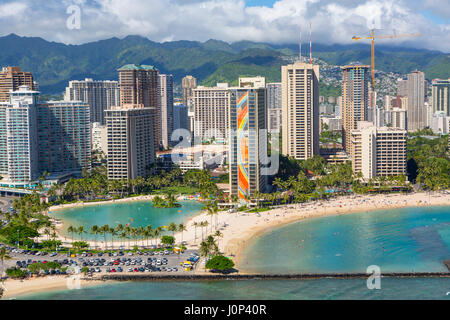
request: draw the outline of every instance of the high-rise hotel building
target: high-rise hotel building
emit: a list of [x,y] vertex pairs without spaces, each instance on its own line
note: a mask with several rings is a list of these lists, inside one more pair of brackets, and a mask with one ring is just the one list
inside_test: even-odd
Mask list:
[[114,106],[105,111],[105,115],[107,130],[108,147],[107,162],[108,178],[118,180],[123,179],[127,180],[142,177],[146,178],[152,171],[152,165],[154,164],[156,155],[155,150],[155,143],[153,126],[154,122],[154,109],[145,107],[143,104],[127,104],[115,107]]
[[300,62],[282,67],[282,154],[301,160],[305,160],[319,154],[319,88],[319,66]]
[[118,69],[119,73],[120,97],[120,105],[138,105],[142,104],[144,108],[148,108],[155,113],[153,117],[154,123],[150,126],[154,131],[153,136],[155,140],[155,154],[158,149],[161,140],[160,135],[160,121],[159,84],[159,72],[154,66],[144,65],[128,64]]
[[267,176],[262,174],[263,165],[262,161],[267,155],[267,141],[264,137],[264,134],[267,138],[267,121],[266,92],[266,88],[233,88],[229,90],[229,126],[230,130],[229,141],[230,194],[237,196],[242,200],[247,201],[254,196],[256,191],[265,192],[267,183]]
[[432,80],[432,99],[433,113],[440,112],[444,114],[448,117],[450,117],[450,78],[448,79],[436,79]]
[[197,79],[190,75],[188,75],[182,79],[182,101],[185,106],[190,106],[193,93],[193,88],[194,90],[197,86]]
[[10,102],[10,92],[19,90],[19,86],[26,86],[32,90],[37,91],[38,89],[36,84],[33,79],[33,75],[29,72],[21,71],[20,67],[3,67],[0,73],[0,102]]
[[358,129],[352,131],[352,166],[355,173],[361,172],[365,180],[379,176],[394,176],[406,174],[406,130],[384,127],[380,128],[375,126],[370,122],[359,122]]
[[351,131],[357,129],[358,121],[367,121],[368,115],[369,93],[369,83],[370,79],[369,72],[369,66],[365,65],[349,65],[340,68],[343,70],[342,87],[342,107],[343,129],[343,145],[346,152],[350,154],[352,153],[351,140],[352,142],[352,136]]
[[30,90],[28,86],[20,86],[17,91],[12,91],[8,94],[9,102],[0,103],[0,174],[3,178],[2,184],[6,183],[11,186],[24,187],[28,187],[31,181],[35,180],[39,175],[39,168],[38,157],[39,147],[38,140],[37,105],[39,92]]
[[282,83],[269,83],[266,85],[267,91],[267,97],[268,103],[267,101],[268,115],[268,127],[269,133],[279,133],[281,129],[282,115]]
[[61,101],[40,103],[38,100],[39,92],[30,90],[28,86],[21,86],[18,90],[10,92],[10,101],[0,103],[0,174],[3,178],[1,183],[6,185],[20,187],[30,187],[35,184],[39,175],[46,171],[54,176],[61,174],[70,174],[79,175],[83,169],[89,169],[91,152],[90,137],[89,107],[86,103]]
[[105,110],[112,106],[116,106],[120,104],[120,94],[118,81],[96,81],[87,78],[82,81],[75,80],[73,81],[69,81],[69,86],[66,88],[64,100],[67,101],[79,101],[87,103],[90,108],[90,119],[91,123],[97,122],[103,125],[105,124],[104,111]]
[[408,74],[408,80],[407,78],[408,86],[408,92],[407,126],[408,131],[416,131],[425,128],[427,119],[427,113],[425,107],[425,77],[423,72],[417,71]]
[[193,90],[194,123],[194,128],[193,133],[195,138],[208,139],[215,138],[216,141],[228,141],[229,119],[229,88],[228,84],[217,84],[217,87],[198,87]]
[[90,107],[87,103],[71,101],[51,101],[38,104],[38,116],[37,118],[39,126],[38,130],[39,148],[39,168],[50,173],[73,173],[81,176],[82,169],[91,169],[91,136]]
[[161,140],[160,142],[163,148],[167,149],[171,142],[171,137],[173,130],[174,123],[174,119],[173,86],[173,75],[160,74],[159,77],[160,104],[159,111],[160,109],[160,127],[161,131],[160,134]]

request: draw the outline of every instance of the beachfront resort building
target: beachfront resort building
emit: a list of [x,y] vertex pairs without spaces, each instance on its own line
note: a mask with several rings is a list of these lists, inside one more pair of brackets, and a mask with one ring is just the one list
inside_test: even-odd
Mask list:
[[407,78],[408,85],[407,96],[408,100],[407,117],[407,127],[408,131],[415,131],[420,130],[426,127],[427,113],[425,107],[425,76],[423,72],[417,71],[408,74],[408,80]]
[[351,144],[352,138],[351,131],[357,129],[358,121],[367,121],[368,117],[369,95],[369,82],[370,78],[369,73],[369,66],[365,65],[348,65],[341,68],[343,72],[342,77],[342,110],[341,110],[343,122],[343,147],[347,153],[351,154],[353,149]]
[[30,90],[28,86],[20,86],[17,91],[10,91],[8,95],[9,102],[0,103],[0,174],[3,178],[1,183],[13,187],[27,187],[39,177],[39,169],[38,156],[39,150],[37,130],[38,130],[37,117],[37,107],[39,92]]
[[186,75],[182,80],[182,101],[183,105],[188,106],[190,106],[191,102],[191,99],[193,95],[193,91],[197,86],[197,79],[190,75]]
[[32,90],[37,92],[38,87],[33,79],[33,75],[29,72],[21,71],[20,67],[3,67],[0,73],[0,102],[10,102],[10,92],[19,90],[20,86],[26,86]]
[[264,135],[267,137],[267,121],[266,92],[266,88],[233,88],[229,90],[229,158],[230,194],[236,196],[243,201],[248,201],[254,196],[257,191],[262,192],[266,192],[267,180],[267,175],[263,175],[263,160],[267,155],[267,140]]
[[53,178],[58,180],[57,176],[79,175],[83,169],[89,169],[91,152],[90,138],[89,107],[86,103],[79,102],[61,101],[39,102],[39,92],[30,90],[28,86],[21,86],[18,90],[10,92],[10,101],[0,103],[0,174],[3,178],[0,184],[12,187],[33,187],[37,182],[38,177],[45,172],[51,173]]
[[450,78],[445,80],[439,79],[434,79],[432,82],[432,97],[433,115],[437,112],[442,112],[448,117],[450,117]]
[[90,108],[90,119],[91,123],[97,122],[103,125],[105,124],[104,111],[112,106],[117,106],[120,102],[120,93],[118,81],[99,81],[88,78],[84,80],[77,80],[69,81],[69,85],[66,89],[64,99],[66,101],[79,101],[87,103]]
[[160,108],[159,98],[160,94],[159,87],[159,70],[153,66],[145,65],[128,64],[118,69],[119,75],[120,97],[120,105],[142,105],[154,113],[153,118],[153,123],[151,127],[154,132],[153,135],[155,141],[154,145],[155,149],[155,154],[159,147],[161,139],[160,136]]
[[161,74],[159,76],[160,107],[159,105],[160,115],[160,135],[161,139],[160,143],[164,149],[167,149],[171,143],[171,137],[173,129],[173,109],[174,105],[173,98],[173,75]]
[[106,125],[101,125],[100,123],[96,122],[91,124],[91,132],[92,152],[98,152],[102,153],[107,154],[107,129]]
[[77,176],[81,176],[82,169],[90,170],[91,166],[91,135],[90,108],[88,104],[83,102],[65,101],[50,101],[38,104],[38,111],[37,115],[38,125],[39,153],[39,167],[42,172],[46,171],[54,175],[59,174],[70,173]]
[[269,133],[279,133],[281,129],[282,117],[282,83],[269,83],[266,85],[267,91],[267,98],[268,120],[268,129]]
[[228,140],[229,118],[229,85],[225,83],[218,83],[216,87],[206,87],[200,86],[193,90],[193,105],[194,127],[193,134],[196,139],[208,140],[213,139],[218,142],[225,142]]
[[105,111],[105,116],[107,129],[108,145],[107,160],[108,178],[118,180],[123,179],[127,180],[142,177],[147,178],[152,172],[152,166],[155,162],[155,143],[153,126],[154,122],[154,109],[145,107],[143,104],[126,104],[119,106],[114,106]]
[[298,160],[305,160],[311,158],[315,155],[319,154],[319,84],[319,66],[300,62],[282,67],[282,154],[293,157]]
[[380,128],[373,125],[373,123],[364,121],[358,123],[358,129],[352,131],[352,166],[355,173],[361,172],[365,180],[380,176],[389,176],[406,175],[406,130],[384,127]]

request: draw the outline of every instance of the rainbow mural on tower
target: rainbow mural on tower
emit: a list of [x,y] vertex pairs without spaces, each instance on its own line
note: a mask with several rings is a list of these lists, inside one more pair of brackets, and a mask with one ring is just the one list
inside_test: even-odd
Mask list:
[[242,199],[248,200],[249,196],[249,165],[248,161],[249,157],[248,142],[249,138],[248,137],[249,134],[248,129],[248,92],[245,92],[238,94],[236,107],[237,109],[237,119],[238,123],[237,138],[238,156],[237,154],[238,174],[238,190],[239,198]]

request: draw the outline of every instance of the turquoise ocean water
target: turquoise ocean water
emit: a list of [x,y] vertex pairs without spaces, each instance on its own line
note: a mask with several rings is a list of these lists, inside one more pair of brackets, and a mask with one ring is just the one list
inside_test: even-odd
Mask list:
[[450,295],[446,295],[450,290],[450,278],[440,279],[436,278],[424,279],[411,278],[399,279],[386,278],[381,280],[381,290],[367,290],[366,279],[350,279],[346,280],[332,279],[308,280],[256,280],[234,281],[180,282],[126,282],[88,287],[77,290],[56,291],[20,297],[20,299],[81,300],[129,300],[221,300],[231,300],[235,299],[242,300],[278,300],[323,299],[327,300],[346,299],[443,299],[450,300]]
[[382,272],[424,272],[428,271],[439,272],[447,270],[442,262],[450,258],[450,207],[421,207],[374,211],[354,214],[309,219],[294,223],[268,232],[247,245],[242,263],[249,271],[265,273],[286,273],[309,272],[317,273],[340,272],[366,272],[367,267],[371,265],[378,265]]
[[[74,208],[60,210],[56,210],[49,215],[54,217],[60,219],[64,222],[64,227],[62,233],[68,237],[72,237],[67,232],[67,227],[71,225],[78,227],[82,225],[88,232],[93,225],[103,226],[107,223],[110,227],[114,227],[120,224],[129,224],[133,227],[137,227],[150,225],[154,228],[170,224],[172,222],[177,224],[186,222],[187,219],[199,213],[203,205],[194,201],[179,201],[182,207],[178,208],[154,208],[150,201],[140,201],[138,202],[132,202],[109,204],[103,204]],[[88,234],[84,234],[82,239],[88,239],[93,240],[95,236]],[[80,238],[75,233],[74,238]]]
[[[367,267],[374,264],[380,266],[382,272],[432,271],[433,272],[446,271],[441,261],[450,258],[450,207],[411,208],[368,212],[346,215],[318,218],[298,222],[271,231],[250,243],[245,252],[244,262],[247,268],[257,272],[276,273],[328,272],[365,272]],[[366,279],[277,280],[213,281],[191,282],[132,282],[114,283],[84,288],[80,290],[50,292],[20,297],[24,299],[196,299],[404,299],[450,299],[450,278],[382,278],[380,290],[367,290]]]

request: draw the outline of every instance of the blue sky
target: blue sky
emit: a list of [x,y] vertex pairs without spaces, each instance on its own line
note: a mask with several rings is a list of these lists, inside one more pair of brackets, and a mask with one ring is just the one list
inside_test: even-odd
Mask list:
[[[14,33],[23,36],[36,36],[52,41],[74,44],[90,42],[115,37],[123,38],[128,35],[140,35],[155,41],[192,40],[203,41],[214,39],[232,42],[244,40],[265,42],[277,44],[298,43],[299,29],[308,30],[310,21],[312,25],[313,42],[328,44],[352,44],[351,36],[358,34],[365,35],[371,28],[382,29],[381,33],[422,33],[423,37],[378,41],[385,44],[414,47],[421,47],[450,52],[450,6],[447,0],[198,0],[0,0],[0,36]],[[80,10],[80,28],[69,28],[67,22],[69,18],[68,9],[74,5]]]
[[263,6],[272,7],[276,0],[245,0],[247,6]]

